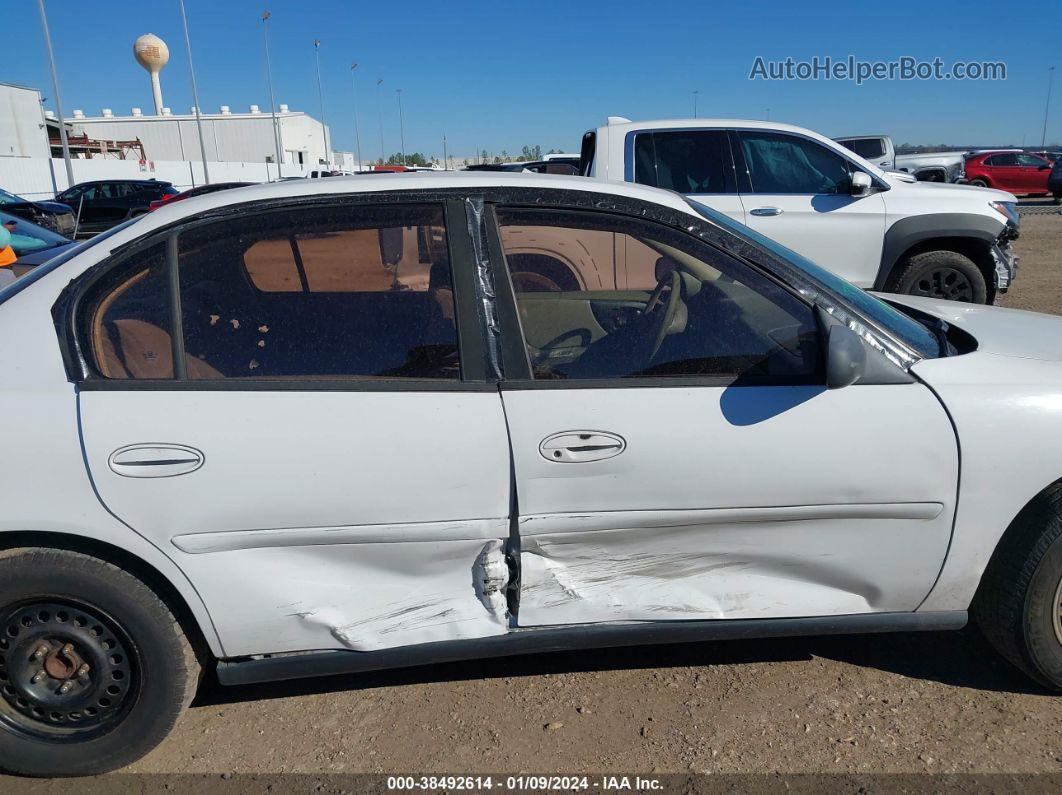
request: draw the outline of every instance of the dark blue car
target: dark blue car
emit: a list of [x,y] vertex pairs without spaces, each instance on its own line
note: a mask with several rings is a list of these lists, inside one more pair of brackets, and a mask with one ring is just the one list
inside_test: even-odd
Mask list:
[[1048,180],[1048,190],[1053,194],[1056,204],[1062,204],[1062,158],[1054,160],[1054,164]]

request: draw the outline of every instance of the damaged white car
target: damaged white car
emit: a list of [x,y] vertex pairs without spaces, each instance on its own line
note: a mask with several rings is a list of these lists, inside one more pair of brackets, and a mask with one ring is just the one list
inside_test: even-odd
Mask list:
[[5,461],[0,502],[0,767],[37,775],[95,773],[130,763],[166,737],[208,665],[233,684],[560,649],[755,636],[961,628],[971,610],[1005,656],[1046,687],[1062,689],[1062,319],[909,297],[880,301],[722,216],[655,189],[574,178],[486,173],[337,178],[234,189],[171,205],[82,245],[0,292],[1,419]]

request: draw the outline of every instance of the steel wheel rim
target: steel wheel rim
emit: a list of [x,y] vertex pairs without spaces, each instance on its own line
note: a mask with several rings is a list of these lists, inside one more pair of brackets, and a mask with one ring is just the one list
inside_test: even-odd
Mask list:
[[915,280],[911,294],[956,301],[972,302],[974,297],[973,287],[969,279],[959,270],[949,267],[943,267],[934,269]]
[[0,610],[0,728],[24,736],[52,741],[81,741],[104,735],[119,725],[137,699],[141,680],[139,656],[133,643],[117,622],[97,608],[75,602],[44,597],[19,603]]

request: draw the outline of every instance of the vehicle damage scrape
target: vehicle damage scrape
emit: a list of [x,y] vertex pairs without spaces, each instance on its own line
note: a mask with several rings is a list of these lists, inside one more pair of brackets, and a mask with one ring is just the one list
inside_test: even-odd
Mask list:
[[[348,604],[296,610],[287,614],[312,629],[323,628],[343,647],[357,651],[368,651],[397,646],[504,634],[507,630],[507,615],[504,591],[509,576],[504,554],[504,540],[494,539],[485,543],[470,565],[463,565],[464,571],[449,567],[444,571],[427,572],[419,578],[412,594],[381,604],[371,599],[354,599]],[[435,544],[402,544],[400,549],[428,554],[440,547]],[[287,607],[306,605],[305,600]]]
[[[803,615],[831,615],[914,609],[925,590],[918,587],[899,595],[889,583],[898,566],[912,566],[910,548],[918,545],[911,535],[898,530],[911,522],[884,516],[880,506],[866,506],[865,530],[852,533],[850,522],[839,523],[828,518],[806,519],[771,517],[767,509],[760,509],[755,518],[675,516],[670,520],[640,522],[625,513],[566,517],[570,524],[561,532],[558,517],[539,517],[544,529],[551,526],[554,532],[535,532],[535,520],[521,522],[521,582],[520,623],[525,626],[610,621],[775,618]],[[868,544],[866,534],[897,534],[882,557],[882,545]],[[794,532],[794,526],[811,522],[817,525],[815,533]],[[939,506],[925,504],[918,507],[923,517],[939,511]],[[932,571],[913,579],[926,582]],[[848,565],[862,557],[862,565]]]

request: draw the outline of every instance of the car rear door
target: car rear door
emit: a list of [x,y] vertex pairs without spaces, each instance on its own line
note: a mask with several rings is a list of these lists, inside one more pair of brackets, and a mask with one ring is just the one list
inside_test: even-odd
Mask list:
[[851,196],[851,175],[857,166],[838,153],[816,141],[795,134],[764,130],[742,130],[736,132],[734,153],[748,226],[864,288],[873,286],[881,259],[886,221],[886,208],[883,196],[876,191],[864,196]]
[[539,227],[577,247],[585,236],[608,231],[665,259],[665,266],[637,285],[648,298],[641,314],[593,342],[577,357],[557,358],[524,340],[537,335],[538,314],[529,310],[540,293],[513,291],[504,268],[497,274],[508,378],[502,385],[517,491],[520,576],[519,627],[601,622],[820,616],[914,610],[929,591],[946,554],[955,504],[958,457],[955,437],[946,414],[930,390],[906,378],[827,391],[823,384],[822,333],[811,305],[775,279],[676,229],[631,216],[555,208],[501,208],[493,260],[503,262],[508,228]]
[[252,209],[224,219],[205,218],[121,252],[80,289],[74,321],[86,362],[78,394],[86,463],[100,499],[111,512],[174,559],[204,599],[228,656],[332,648],[362,650],[506,633],[504,545],[509,525],[510,483],[507,437],[498,390],[488,381],[465,223],[460,205],[395,201],[383,203],[332,200],[314,205]]

